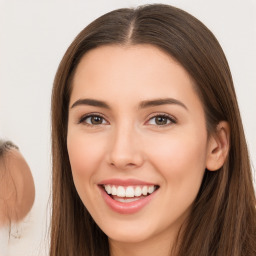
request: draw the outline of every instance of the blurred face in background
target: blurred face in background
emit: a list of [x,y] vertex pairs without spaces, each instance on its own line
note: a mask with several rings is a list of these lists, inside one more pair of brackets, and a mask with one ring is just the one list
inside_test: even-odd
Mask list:
[[12,148],[7,151],[1,156],[0,161],[0,179],[1,177],[0,186],[0,226],[4,226],[10,224],[10,222],[17,222],[23,219],[27,215],[31,208],[33,204],[35,196],[35,190],[33,178],[29,167],[26,161],[18,149]]

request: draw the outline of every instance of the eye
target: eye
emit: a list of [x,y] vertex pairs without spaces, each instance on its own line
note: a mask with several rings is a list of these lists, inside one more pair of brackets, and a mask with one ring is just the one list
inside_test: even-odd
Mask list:
[[148,122],[148,124],[153,125],[162,126],[166,126],[170,124],[176,123],[175,119],[169,116],[170,115],[162,114],[158,114],[160,115],[155,115],[155,116],[150,118]]
[[81,118],[82,119],[78,122],[80,123],[84,123],[84,124],[93,126],[96,125],[96,126],[99,125],[107,124],[108,123],[102,116],[98,115],[94,115],[90,114],[91,115],[87,115]]

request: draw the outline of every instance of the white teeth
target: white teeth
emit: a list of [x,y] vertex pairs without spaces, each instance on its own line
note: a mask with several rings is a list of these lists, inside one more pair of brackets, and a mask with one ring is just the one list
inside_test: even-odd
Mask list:
[[116,197],[115,200],[120,202],[127,203],[139,200],[139,198],[120,198]]
[[126,188],[126,197],[134,197],[135,192],[133,187],[130,186]]
[[154,192],[154,186],[149,186],[148,189],[148,193],[151,194]]
[[147,186],[143,186],[142,190],[142,194],[145,195],[147,195],[148,190]]
[[108,185],[105,187],[105,191],[106,190],[108,194],[111,194],[111,187],[112,186]]
[[[153,185],[149,186],[128,186],[128,187],[111,185],[107,184],[108,185],[104,185],[105,190],[108,194],[113,195],[120,197],[124,197],[129,198],[139,197],[143,195],[146,196],[149,194],[151,194],[156,190],[156,186]],[[125,199],[126,201],[127,203],[127,199]]]
[[126,195],[125,188],[121,186],[120,185],[117,189],[117,196],[120,197],[125,197]]
[[117,190],[115,186],[112,186],[112,195],[117,195]]
[[135,192],[134,195],[138,197],[141,196],[142,192],[141,188],[138,186],[135,188]]

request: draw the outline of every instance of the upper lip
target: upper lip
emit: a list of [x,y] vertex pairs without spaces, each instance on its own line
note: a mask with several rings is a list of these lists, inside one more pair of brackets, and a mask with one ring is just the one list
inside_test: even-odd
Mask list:
[[139,185],[158,185],[151,182],[148,182],[140,180],[134,179],[118,179],[114,178],[116,179],[106,179],[99,182],[98,185],[107,185],[105,184],[112,185],[127,186],[132,185],[134,186]]

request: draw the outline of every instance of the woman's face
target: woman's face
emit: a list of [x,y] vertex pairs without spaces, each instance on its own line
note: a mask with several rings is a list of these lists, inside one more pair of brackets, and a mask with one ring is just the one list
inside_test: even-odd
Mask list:
[[77,68],[73,81],[69,109],[67,144],[74,182],[79,196],[97,224],[108,236],[111,241],[128,242],[140,242],[174,236],[184,220],[188,215],[192,204],[197,194],[204,174],[209,148],[203,106],[193,88],[193,82],[184,68],[168,55],[154,46],[146,45],[136,45],[134,46],[103,46],[90,51],[83,57]]

